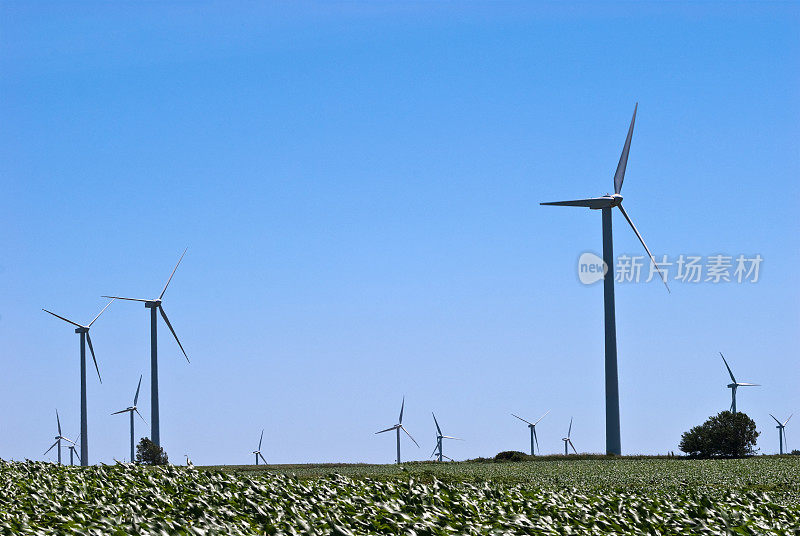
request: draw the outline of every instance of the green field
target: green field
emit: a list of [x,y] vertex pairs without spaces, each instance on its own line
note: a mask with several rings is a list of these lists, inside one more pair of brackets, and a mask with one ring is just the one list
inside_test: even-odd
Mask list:
[[106,466],[80,468],[33,462],[0,462],[0,529],[1,533],[120,534],[629,534],[800,534],[800,457],[759,457],[741,460],[629,459],[551,459],[514,463],[410,463],[403,466],[373,465],[248,466],[213,468]]

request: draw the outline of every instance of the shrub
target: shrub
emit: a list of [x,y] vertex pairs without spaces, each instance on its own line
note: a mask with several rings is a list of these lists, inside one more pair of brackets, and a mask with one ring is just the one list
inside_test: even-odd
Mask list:
[[136,446],[136,464],[147,465],[168,465],[168,457],[163,448],[156,445],[146,437],[141,439],[140,443]]
[[742,457],[754,454],[754,449],[759,433],[756,429],[755,422],[744,413],[738,412],[722,411],[718,415],[710,417],[703,425],[696,426],[682,435],[679,446],[680,450],[693,457],[705,458],[716,457]]
[[499,453],[495,456],[494,460],[498,462],[516,462],[525,461],[531,459],[531,456],[519,451],[504,451]]

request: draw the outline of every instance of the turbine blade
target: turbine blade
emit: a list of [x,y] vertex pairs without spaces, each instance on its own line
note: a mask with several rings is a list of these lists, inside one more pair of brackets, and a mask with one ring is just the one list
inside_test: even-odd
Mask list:
[[175,332],[168,319],[162,306],[159,305],[159,311],[167,326],[173,335],[175,339],[183,353],[188,363],[189,361],[188,356],[182,346]]
[[44,311],[52,315],[69,323],[77,327],[86,327],[81,325],[66,318],[56,314],[48,310],[44,309],[41,309]]
[[403,415],[404,407],[404,396],[401,405],[401,411],[399,417],[399,424],[402,424]]
[[147,424],[147,422],[138,410],[139,409],[134,409],[134,410],[140,417],[145,424]]
[[435,422],[436,427],[439,435],[441,436],[442,434],[441,430],[438,424],[438,422],[436,418],[434,413],[432,411],[433,418]]
[[574,453],[577,454],[577,452],[575,448],[573,443],[572,442],[570,438],[568,441],[569,444],[572,448]]
[[51,446],[50,448],[45,451],[43,455],[45,455],[51,450],[58,444],[58,440],[56,440]]
[[463,439],[452,436],[443,436],[445,435],[441,436],[443,438],[457,440],[463,440]]
[[104,294],[103,298],[119,299],[129,301],[145,302],[154,301],[152,300],[144,299],[130,298],[115,296],[105,296]]
[[263,439],[263,435],[264,431],[263,428],[261,434],[258,447],[258,451],[262,450],[261,449]]
[[540,422],[548,413],[549,415],[550,410],[548,410],[541,418],[534,423],[533,424],[534,426]]
[[776,422],[779,426],[783,426],[782,424],[774,415],[770,414],[769,414]]
[[138,398],[140,390],[142,378],[142,375],[140,375],[140,379],[138,383],[136,393],[134,399],[134,404],[132,405],[137,406],[138,404]]
[[419,448],[420,448],[419,444],[416,441],[405,428],[401,425],[400,428],[401,429],[406,433],[417,446]]
[[57,423],[58,433],[60,437],[62,434],[61,430],[60,421],[59,415],[57,410],[56,411],[57,419]]
[[749,383],[745,382],[739,382],[738,381],[737,386],[762,386],[759,384]]
[[792,413],[789,418],[788,417],[786,421],[784,421],[783,426],[785,426],[791,418],[793,415]]
[[724,356],[721,352],[719,352],[724,362],[733,383],[737,383],[735,378]]
[[535,443],[536,447],[540,454],[540,450],[538,442],[538,438],[536,432],[535,425],[533,429]]
[[110,305],[115,299],[116,298],[112,298],[94,319],[89,323],[87,327],[91,327],[93,324],[102,314]]
[[267,465],[267,461],[266,460],[261,453],[262,452],[258,452],[258,455],[264,463],[266,465]]
[[524,422],[530,425],[532,425],[535,423],[530,423],[530,422],[512,413],[511,415]]
[[438,442],[434,449],[432,453],[429,457],[433,457],[436,453],[439,447]]
[[443,455],[442,453],[442,457],[447,459],[451,461],[451,462],[454,461],[453,459],[446,455]]
[[87,331],[86,336],[87,340],[92,357],[97,373],[100,383],[102,383],[102,379],[100,375],[99,370],[98,363],[97,363],[91,340],[91,338],[88,332]]
[[378,434],[386,432],[395,430],[396,429],[400,426],[399,425],[395,425],[395,426],[377,432],[374,434]]
[[126,407],[126,409],[111,413],[111,415],[120,414],[126,412],[132,411],[131,409],[127,409]]
[[587,207],[593,209],[598,209],[610,207],[612,204],[612,198],[607,196],[602,197],[588,198],[583,199],[540,203],[540,205],[561,206]]
[[651,261],[661,276],[662,280],[667,288],[668,292],[672,293],[671,292],[668,285],[667,279],[665,275],[661,270],[643,239],[643,238],[626,212],[621,203],[618,206],[618,207],[638,238],[641,243],[649,256]]
[[166,283],[164,288],[159,296],[159,300],[162,299],[172,278],[184,256],[188,248],[186,248],[180,258],[178,262],[172,272],[167,282]]
[[615,193],[620,194],[624,179],[633,131],[634,129],[635,120],[638,107],[638,101],[635,106],[632,118],[627,136],[615,175],[614,180]]
[[72,445],[76,444],[71,440],[67,438],[62,436],[61,439],[68,442],[74,444]]
[[573,418],[571,417],[568,433],[567,439],[571,437],[571,429],[573,421]]

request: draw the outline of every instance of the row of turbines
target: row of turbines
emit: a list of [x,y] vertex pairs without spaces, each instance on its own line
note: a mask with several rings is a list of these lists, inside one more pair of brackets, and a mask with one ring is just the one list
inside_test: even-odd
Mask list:
[[[85,326],[51,312],[47,312],[75,326],[75,332],[80,335],[81,404],[80,464],[89,465],[86,395],[86,345],[88,343],[99,379],[100,375],[89,333],[92,325],[114,300],[141,302],[150,312],[151,376],[151,440],[160,447],[160,433],[158,383],[158,359],[157,331],[159,314],[177,342],[188,363],[189,359],[163,308],[163,297],[186,251],[185,249],[158,298],[145,299],[116,296],[103,296],[111,300],[93,320]],[[624,180],[638,107],[636,103],[623,148],[613,180],[614,194],[608,194],[598,197],[541,203],[545,205],[580,207],[601,211],[603,250],[603,257],[606,267],[614,267],[613,247],[612,216],[614,207],[619,210],[644,248],[669,292],[667,280],[638,230],[622,205],[621,191]],[[604,278],[605,380],[605,434],[607,454],[621,455],[619,392],[614,289],[614,276]],[[754,385],[735,381],[729,366],[732,382],[729,386],[732,391],[732,411],[736,412],[736,391],[738,387]],[[138,387],[133,406],[116,413],[129,412],[133,432],[133,413],[137,411]],[[408,434],[401,422],[396,425],[380,432],[396,431],[398,439],[398,458],[399,462],[399,435],[401,430]],[[784,427],[788,421],[780,422],[773,416],[778,425],[782,452],[785,435]],[[535,424],[525,421],[531,426],[532,444],[536,441]],[[565,440],[565,448],[572,442]]]

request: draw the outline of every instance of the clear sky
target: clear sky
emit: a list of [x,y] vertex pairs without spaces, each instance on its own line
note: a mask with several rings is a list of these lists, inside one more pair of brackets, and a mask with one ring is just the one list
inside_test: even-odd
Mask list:
[[[532,419],[552,409],[537,429],[543,453],[559,453],[571,415],[575,447],[588,453],[604,450],[603,288],[578,282],[577,257],[585,251],[601,252],[600,213],[583,209],[539,206],[540,202],[602,195],[609,191],[635,101],[640,104],[624,190],[626,208],[656,256],[762,255],[758,283],[671,283],[671,295],[657,282],[616,285],[623,452],[675,452],[682,432],[730,405],[729,379],[717,352],[724,352],[739,380],[763,384],[740,390],[738,407],[757,420],[762,452],[777,451],[777,433],[768,412],[782,418],[800,410],[797,339],[800,320],[798,205],[800,162],[800,7],[795,3],[544,4],[524,2],[117,3],[3,2],[0,8],[0,248],[0,356],[0,458],[39,459],[54,437],[57,407],[67,436],[79,433],[79,339],[70,326],[40,311],[43,307],[85,323],[104,306],[103,294],[156,297],[185,246],[189,250],[165,297],[165,308],[192,361],[188,365],[162,322],[159,326],[162,443],[175,463],[187,452],[196,464],[249,463],[262,428],[268,462],[393,462],[394,437],[373,433],[396,422],[402,396],[406,395],[405,425],[423,447],[403,441],[404,458],[425,459],[434,447],[433,410],[447,433],[466,439],[446,446],[456,460],[528,447],[528,431],[510,412]],[[144,374],[140,407],[149,422],[149,316],[140,303],[113,303],[91,330],[104,384],[89,376],[90,455],[93,462],[128,458],[128,419],[109,414],[130,404],[140,374]],[[614,217],[616,253],[643,255],[641,246],[618,212]],[[789,448],[800,448],[800,415],[787,425]],[[137,437],[150,432],[140,420]]]

